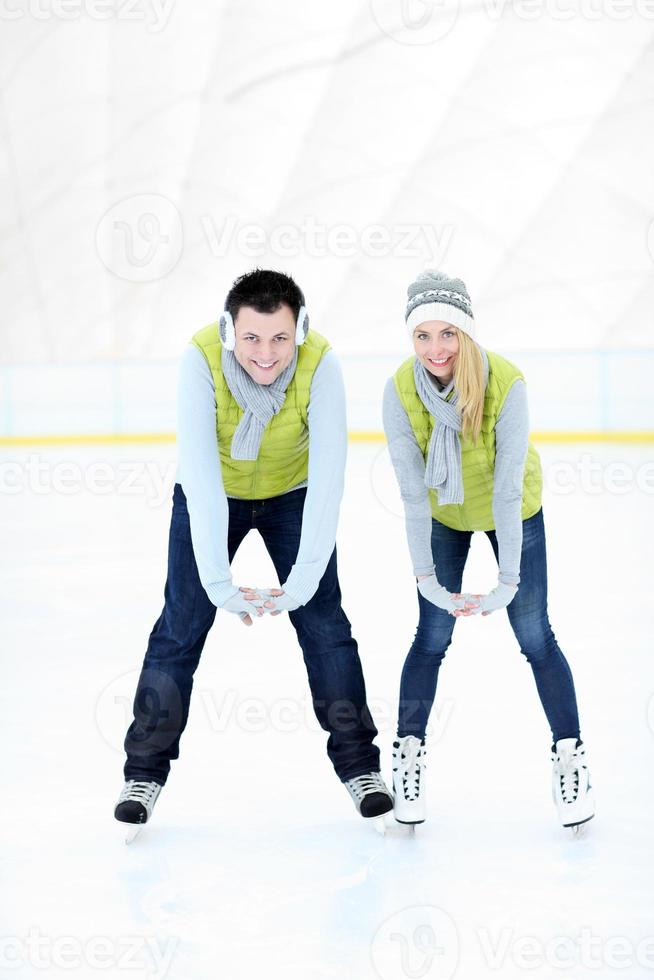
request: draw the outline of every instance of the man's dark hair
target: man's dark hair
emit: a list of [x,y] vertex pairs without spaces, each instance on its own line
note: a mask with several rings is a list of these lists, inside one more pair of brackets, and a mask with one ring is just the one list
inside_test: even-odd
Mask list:
[[235,280],[227,296],[226,307],[235,321],[241,307],[248,306],[261,313],[275,313],[283,303],[290,307],[296,320],[301,306],[305,303],[303,293],[291,277],[278,271],[262,269],[256,269],[241,276]]

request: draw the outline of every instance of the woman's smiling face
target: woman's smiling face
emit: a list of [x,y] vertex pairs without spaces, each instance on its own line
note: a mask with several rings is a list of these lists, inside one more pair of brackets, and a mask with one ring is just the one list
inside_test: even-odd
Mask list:
[[422,323],[413,330],[413,342],[415,354],[431,374],[435,376],[441,384],[448,384],[452,377],[455,364],[459,349],[458,333],[452,325],[446,322],[433,320]]

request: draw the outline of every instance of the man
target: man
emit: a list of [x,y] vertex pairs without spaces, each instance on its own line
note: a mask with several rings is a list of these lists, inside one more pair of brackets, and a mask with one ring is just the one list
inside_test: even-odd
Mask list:
[[[178,473],[174,489],[164,608],[151,633],[134,701],[134,719],[126,735],[125,785],[115,810],[116,819],[135,826],[145,823],[167,778],[188,718],[193,676],[218,607],[239,616],[247,627],[265,615],[288,611],[302,649],[317,719],[329,735],[326,752],[363,817],[376,817],[392,809],[393,799],[379,773],[379,750],[373,743],[377,732],[366,703],[365,686],[356,642],[341,603],[335,543],[347,448],[345,397],[339,364],[326,339],[309,328],[303,294],[292,278],[279,272],[257,269],[237,279],[229,292],[221,319],[196,333],[182,358],[178,397]],[[282,586],[258,591],[232,583],[230,564],[242,540],[253,527],[260,532]]]

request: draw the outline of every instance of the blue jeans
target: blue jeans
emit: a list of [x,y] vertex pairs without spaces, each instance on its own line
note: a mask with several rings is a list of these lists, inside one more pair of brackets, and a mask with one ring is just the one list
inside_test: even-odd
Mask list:
[[[523,522],[523,540],[521,556],[519,590],[507,608],[508,618],[521,650],[532,669],[540,699],[555,740],[570,737],[579,738],[579,722],[574,684],[569,665],[559,647],[548,619],[546,545],[542,507],[535,515]],[[399,736],[412,735],[423,738],[435,696],[439,669],[451,640],[456,618],[426,600],[418,593],[420,616],[414,640],[404,664],[401,678],[398,732]],[[451,592],[459,592],[472,534],[449,528],[432,519],[432,553],[439,582]],[[498,545],[495,531],[487,531],[495,556],[498,560]]]
[[[151,633],[134,700],[134,718],[125,738],[126,763],[124,769],[125,779],[153,780],[163,786],[169,773],[171,759],[178,759],[180,738],[187,723],[194,673],[217,611],[201,584],[192,546],[186,499],[181,484],[174,484],[164,608]],[[378,733],[367,706],[365,685],[356,641],[352,638],[350,622],[342,608],[335,548],[312,600],[289,615],[296,632],[306,666],[315,714],[322,728],[329,733],[327,753],[341,781],[372,771],[379,771],[379,750],[372,742]],[[230,562],[248,532],[255,528],[260,532],[281,583],[285,581],[298,554],[306,487],[275,497],[262,500],[229,499],[228,553]]]

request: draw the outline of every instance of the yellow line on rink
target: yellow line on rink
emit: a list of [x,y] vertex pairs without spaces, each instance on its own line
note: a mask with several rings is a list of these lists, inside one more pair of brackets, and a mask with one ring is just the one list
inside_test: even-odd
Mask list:
[[[175,432],[146,432],[144,433],[96,433],[80,434],[0,436],[0,446],[47,446],[70,445],[115,445],[172,443],[176,442]],[[538,443],[622,443],[641,444],[654,442],[654,430],[600,431],[546,431],[534,431],[529,435],[532,441]],[[374,430],[353,430],[348,433],[349,441],[355,443],[382,443],[386,440],[383,432]]]
[[160,433],[115,433],[55,435],[5,436],[0,438],[0,445],[9,446],[22,446],[37,445],[44,446],[67,445],[132,444],[159,443],[172,443],[176,441],[175,433],[168,432]]
[[630,431],[537,431],[530,433],[530,439],[535,442],[556,443],[582,443],[587,442],[610,443],[649,443],[654,442],[654,431],[646,430],[634,430]]

